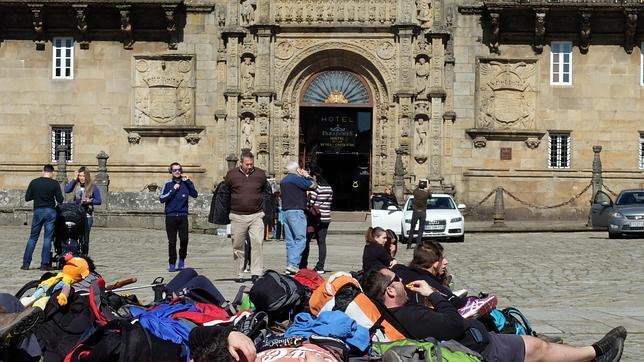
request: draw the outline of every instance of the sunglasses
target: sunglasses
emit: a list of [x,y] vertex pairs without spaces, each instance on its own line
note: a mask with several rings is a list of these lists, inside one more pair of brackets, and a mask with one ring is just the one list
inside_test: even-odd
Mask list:
[[390,286],[395,282],[402,282],[401,278],[400,277],[396,275],[387,285],[386,288]]
[[173,174],[175,172],[182,172],[182,169],[180,168],[174,168],[176,169],[172,169]]

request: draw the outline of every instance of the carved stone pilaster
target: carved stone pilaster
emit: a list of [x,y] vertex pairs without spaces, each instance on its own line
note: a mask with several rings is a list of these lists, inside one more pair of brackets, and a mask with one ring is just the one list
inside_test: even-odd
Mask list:
[[626,12],[625,17],[625,23],[624,46],[625,50],[628,54],[632,53],[635,42],[635,38],[637,31],[638,19],[638,15],[637,11],[630,10]]
[[120,27],[122,36],[123,48],[129,50],[133,49],[134,40],[133,36],[133,32],[131,16],[131,5],[121,5],[118,6],[120,17]]
[[76,4],[71,6],[75,9],[76,21],[76,25],[79,32],[79,36],[78,37],[81,50],[82,49],[89,49],[89,42],[87,39],[88,24],[87,19],[87,4]]
[[535,16],[535,33],[533,47],[535,53],[540,54],[543,52],[546,28],[546,23],[547,9],[537,9]]
[[415,81],[415,75],[413,51],[412,42],[413,28],[402,27],[398,29],[399,44],[400,64],[398,77],[399,91],[405,93],[413,93],[415,90],[414,79]]
[[177,6],[173,4],[171,5],[162,5],[163,10],[165,15],[166,25],[166,30],[168,38],[168,48],[172,50],[176,50],[178,41],[177,36],[177,31],[175,15],[175,11]]
[[499,50],[500,32],[500,19],[501,15],[500,12],[492,12],[492,10],[489,14],[490,24],[490,40],[489,44],[490,52],[493,53],[500,54]]
[[43,4],[29,4],[29,8],[31,9],[32,17],[32,22],[34,30],[36,34],[35,44],[37,50],[41,51],[45,49],[45,45],[44,36],[45,30],[43,8]]
[[590,39],[591,29],[591,21],[592,13],[589,11],[582,11],[581,16],[581,26],[579,42],[579,46],[581,54],[585,54],[588,52]]

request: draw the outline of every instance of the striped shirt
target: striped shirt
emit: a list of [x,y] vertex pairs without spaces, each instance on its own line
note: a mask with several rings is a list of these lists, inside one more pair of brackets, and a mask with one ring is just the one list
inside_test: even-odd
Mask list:
[[331,208],[333,196],[333,192],[331,186],[327,185],[319,185],[314,191],[310,191],[308,196],[309,198],[309,205],[314,205],[319,207],[320,213],[320,221],[326,223],[331,223]]

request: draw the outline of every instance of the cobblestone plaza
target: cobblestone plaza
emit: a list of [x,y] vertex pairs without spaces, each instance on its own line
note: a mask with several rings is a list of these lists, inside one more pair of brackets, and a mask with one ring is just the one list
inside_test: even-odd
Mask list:
[[[468,234],[466,242],[461,244],[445,244],[449,268],[455,277],[456,288],[468,288],[472,294],[481,291],[496,293],[499,298],[499,306],[516,306],[526,314],[537,331],[563,337],[566,343],[579,344],[592,344],[613,326],[624,325],[629,332],[622,361],[642,361],[644,357],[644,275],[642,239],[608,240],[606,232],[584,232],[580,233],[490,233]],[[167,241],[165,232],[153,230],[94,228],[90,253],[107,282],[132,276],[138,277],[140,284],[151,282],[156,276],[162,276],[168,281],[173,275],[165,270],[167,263]],[[190,237],[187,264],[212,280],[226,298],[233,298],[240,285],[233,281],[231,241],[225,237],[192,233]],[[0,231],[0,241],[4,256],[0,262],[0,290],[13,293],[26,282],[39,276],[39,270],[19,271],[20,262],[28,234],[28,227],[2,227]],[[331,271],[359,269],[363,245],[362,236],[330,234],[327,241],[328,253],[326,268]],[[264,244],[265,267],[282,272],[285,265],[285,248],[283,242],[269,241]],[[146,302],[152,301],[152,289],[146,288],[135,293]],[[406,263],[411,259],[411,252],[401,248],[398,257],[399,262]],[[32,266],[39,262],[40,240]],[[316,247],[312,247],[311,259],[317,257]]]

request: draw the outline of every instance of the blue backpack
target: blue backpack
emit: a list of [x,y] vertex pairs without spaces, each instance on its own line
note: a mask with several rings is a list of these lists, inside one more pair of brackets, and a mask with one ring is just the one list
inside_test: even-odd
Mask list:
[[531,327],[529,322],[523,313],[516,308],[512,307],[508,307],[500,311],[497,309],[493,309],[488,315],[489,320],[483,322],[488,328],[495,332],[505,334],[528,335],[535,336],[536,334]]

